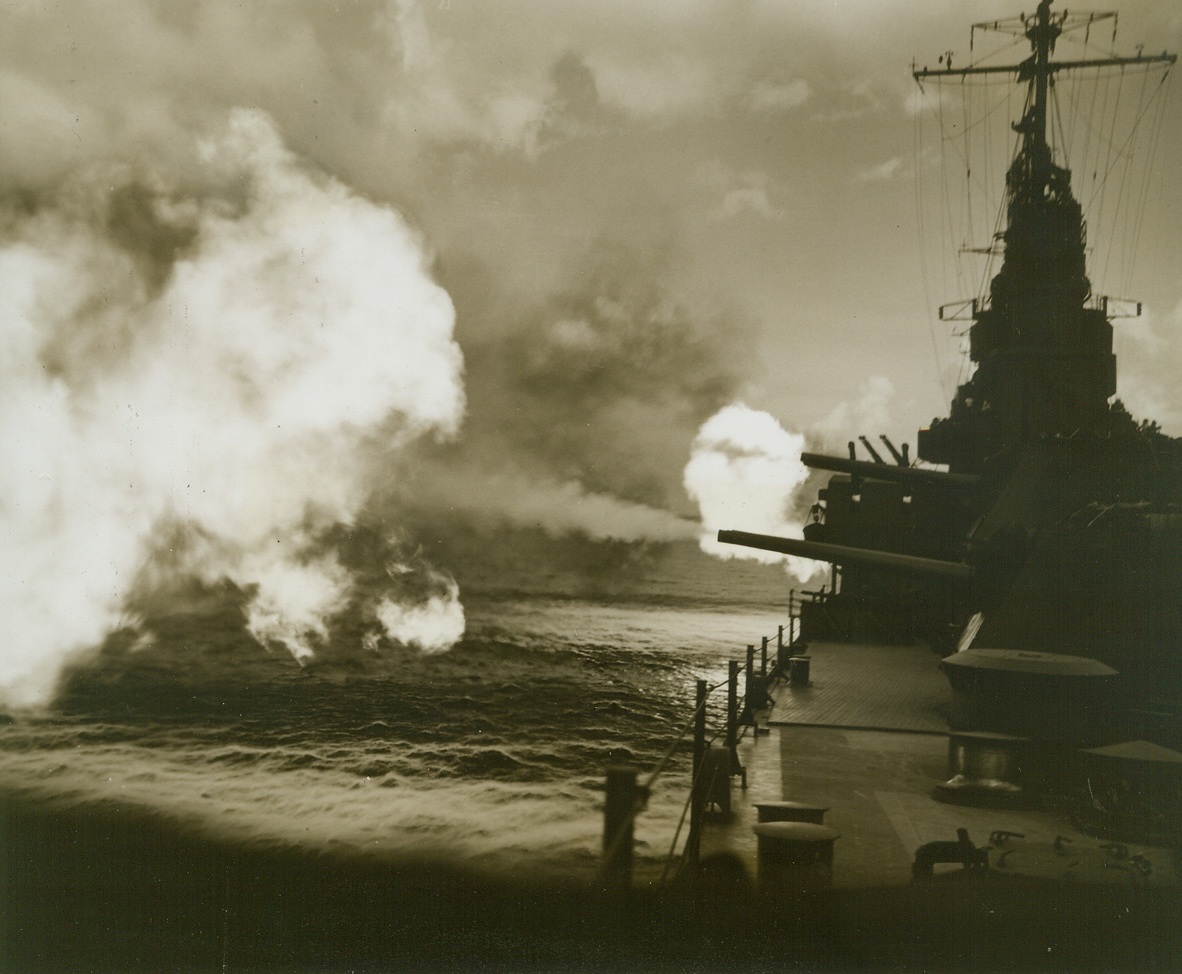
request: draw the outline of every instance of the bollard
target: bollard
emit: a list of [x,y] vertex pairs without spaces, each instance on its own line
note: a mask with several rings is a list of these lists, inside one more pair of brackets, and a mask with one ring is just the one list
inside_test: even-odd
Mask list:
[[778,821],[758,824],[752,829],[758,837],[757,848],[758,888],[765,894],[783,894],[826,887],[832,884],[834,842],[841,836],[839,832],[827,826],[801,822]]
[[791,656],[789,660],[789,682],[792,687],[807,688],[810,683],[810,656]]
[[772,702],[768,692],[768,682],[766,676],[756,675],[751,680],[749,686],[750,701],[749,706],[752,711],[764,710],[770,706]]
[[642,791],[637,784],[637,769],[629,765],[614,765],[607,768],[605,793],[602,874],[605,885],[623,889],[630,885],[633,865],[634,818],[643,799]]
[[933,797],[940,801],[968,805],[1017,808],[1028,807],[1036,801],[1037,775],[1031,775],[1035,748],[1030,738],[999,733],[951,731],[949,735],[948,764],[949,780],[935,786]]
[[725,747],[708,747],[704,753],[700,773],[695,786],[695,802],[701,806],[703,815],[715,808],[724,821],[729,821],[731,813],[730,777],[732,773],[731,750]]
[[762,676],[766,677],[767,673],[768,653],[768,636],[762,636],[761,655],[761,667],[760,672]]
[[821,825],[829,808],[796,801],[774,801],[755,803],[758,823],[773,822],[804,822]]

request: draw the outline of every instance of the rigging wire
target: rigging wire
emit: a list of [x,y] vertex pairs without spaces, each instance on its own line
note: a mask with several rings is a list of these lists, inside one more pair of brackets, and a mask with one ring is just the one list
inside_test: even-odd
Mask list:
[[[1129,181],[1132,153],[1126,153],[1122,151],[1123,163],[1119,182],[1114,226],[1122,223],[1122,209],[1123,217],[1122,242],[1131,239],[1130,221],[1135,221],[1136,214],[1125,193]],[[1143,72],[1141,92],[1138,101],[1139,106],[1145,104],[1145,92],[1148,84],[1149,72]],[[1108,280],[1108,268],[1116,249],[1114,246],[1107,252],[1103,277]],[[1138,123],[1134,122],[1130,137],[1137,131]],[[1121,284],[1120,292],[1125,294],[1125,288]]]
[[[1132,123],[1128,134],[1117,151],[1118,158],[1117,163],[1111,163],[1106,169],[1102,178],[1101,191],[1101,208],[1103,205],[1104,195],[1104,186],[1112,172],[1123,156],[1126,160],[1129,154],[1128,150],[1135,134],[1150,106],[1157,100],[1152,97],[1148,103],[1141,107],[1137,113]],[[1158,89],[1155,89],[1155,93],[1162,90],[1160,83]],[[1164,104],[1164,97],[1161,102]]]
[[[951,220],[949,199],[946,148],[947,141],[943,107],[943,98],[937,101],[940,132],[941,197],[941,224],[942,232],[947,234],[947,241],[951,242],[954,236]],[[948,292],[947,270],[946,261],[941,260],[941,270],[942,292],[946,296]]]
[[1082,117],[1085,134],[1084,152],[1083,156],[1084,174],[1086,179],[1092,133],[1091,120],[1094,116],[1096,98],[1100,87],[1100,79],[1098,74],[1093,76],[1092,99],[1088,114],[1084,115],[1077,110],[1077,117]]
[[[1092,123],[1096,116],[1096,104],[1101,88],[1104,87],[1104,99],[1101,109],[1102,114],[1106,117],[1112,76],[1096,73],[1085,79],[1080,79],[1080,88],[1085,83],[1091,83],[1091,99],[1086,111],[1082,108],[1081,100],[1070,85],[1066,89],[1068,101],[1072,110],[1072,118],[1082,121],[1083,144],[1077,165],[1070,167],[1080,180],[1076,184],[1078,195],[1082,202],[1086,191],[1091,194],[1083,206],[1084,211],[1089,214],[1089,223],[1093,232],[1088,237],[1090,249],[1095,247],[1090,241],[1102,239],[1099,216],[1092,211],[1091,206],[1096,197],[1097,188],[1095,184],[1098,171],[1100,154],[1104,145],[1103,125]],[[1089,188],[1080,184],[1089,182],[1089,177],[1092,184]],[[1093,159],[1093,137],[1094,136],[1095,158]]]
[[1124,272],[1121,276],[1121,294],[1128,294],[1132,281],[1133,268],[1148,204],[1151,179],[1154,169],[1153,164],[1164,121],[1164,94],[1168,74],[1163,74],[1149,98],[1157,104],[1149,125],[1146,148],[1143,154],[1144,163],[1139,171],[1140,186],[1130,206],[1134,218],[1125,257]]
[[[993,276],[997,253],[991,246],[983,272],[978,293],[980,299],[984,304],[989,293],[989,286]],[[1001,239],[1006,218],[1008,198],[1003,193],[996,207],[996,214],[993,233],[993,241]],[[1019,152],[1022,140],[1018,136],[1014,141],[1009,163],[1011,167]]]
[[[1100,195],[1097,211],[1097,226],[1101,225],[1103,221],[1107,194],[1108,177],[1111,172],[1111,162],[1114,145],[1110,138],[1104,166],[1104,174],[1101,180],[1099,189]],[[1111,126],[1106,126],[1109,131],[1113,131],[1119,112],[1119,106],[1123,90],[1123,83],[1125,75],[1123,67],[1119,74],[1116,95],[1113,107],[1113,121]]]
[[[1052,153],[1069,172],[1078,172],[1079,198],[1087,197],[1083,243],[1098,266],[1103,258],[1101,277],[1106,281],[1110,272],[1118,272],[1121,294],[1129,291],[1153,190],[1161,177],[1155,178],[1154,164],[1165,126],[1167,95],[1171,74],[1168,65],[1151,93],[1148,74],[1160,65],[1117,65],[1119,74],[1106,67],[1050,77],[1051,116],[1047,137]],[[997,179],[996,166],[1003,163],[1002,141],[989,139],[993,117],[1004,108],[1007,121],[1013,114],[1013,76],[988,75],[974,81],[959,75],[962,126],[945,117],[945,98],[936,93],[941,175],[939,227],[947,245],[940,266],[940,283],[947,298],[951,276],[963,294],[966,270],[962,237],[974,244],[983,212],[989,212],[1000,182],[1002,193],[989,246],[979,249],[987,258],[977,294],[979,308],[985,306],[1002,247],[1010,190]],[[928,248],[928,216],[920,164],[924,149],[923,109],[916,114],[913,148],[917,222],[925,296],[931,308]],[[1112,48],[1090,37],[1093,24],[1110,16],[1073,15],[1063,30],[1084,34],[1067,38],[1067,42],[1092,54],[1116,58]],[[1143,74],[1135,117],[1127,133],[1118,123],[1133,90],[1132,79],[1139,71]],[[953,201],[948,168],[951,162],[964,173],[965,199]],[[1016,39],[1003,48],[973,62],[977,66],[1024,42],[1026,28],[1011,27]],[[929,333],[938,369],[941,363],[933,316],[929,315]],[[1007,177],[1022,146],[1022,135],[1016,136],[1006,169]],[[1005,86],[1005,97],[992,100],[986,91],[999,83]],[[959,383],[971,365],[963,345]],[[925,78],[938,86],[953,83],[951,75]],[[1026,86],[1024,116],[1031,107],[1033,84]],[[949,247],[957,252],[953,268],[948,268]],[[940,388],[948,394],[941,368]],[[1130,94],[1126,95],[1125,77],[1130,78]],[[928,93],[921,82],[926,110]]]
[[[1008,96],[1013,84],[1007,84],[1007,98],[1005,103],[999,98],[989,110],[978,119],[972,122],[966,121],[964,126],[966,136],[969,129],[975,129],[984,125],[991,120],[994,115],[1001,111],[1003,103],[1006,107],[1008,116],[1009,101]],[[962,151],[957,141],[959,137],[955,135],[950,135],[945,138],[961,156],[962,161],[970,168],[971,157]],[[981,176],[977,175],[973,182],[987,197],[991,192],[991,188],[988,182]],[[988,143],[988,133],[982,135],[981,141],[984,145]],[[970,84],[965,87],[975,87]]]
[[1152,96],[1158,103],[1156,115],[1152,125],[1148,149],[1145,159],[1141,195],[1136,208],[1137,218],[1133,238],[1126,265],[1126,272],[1122,285],[1122,294],[1128,294],[1131,288],[1133,270],[1150,197],[1151,185],[1154,181],[1153,176],[1156,170],[1155,161],[1165,120],[1165,108],[1168,102],[1168,91],[1171,74],[1166,70]]
[[[956,246],[956,229],[953,224],[952,204],[949,198],[948,181],[948,169],[945,159],[945,148],[950,142],[955,150],[960,147],[954,137],[948,136],[943,116],[943,100],[941,99],[940,123],[941,127],[941,159],[943,194],[943,207],[944,223],[946,227],[945,253],[952,251],[955,255],[953,259],[953,267],[956,280],[958,293],[963,293],[965,288],[963,269],[959,250]],[[966,380],[966,372],[971,367],[967,350],[962,342],[960,360],[958,368],[957,385],[961,385]],[[947,263],[947,258],[941,262],[942,269]],[[946,284],[944,294],[948,293]]]
[[[1107,127],[1107,115],[1109,102],[1112,90],[1112,74],[1104,77],[1104,94],[1099,121],[1096,131],[1096,154],[1089,164],[1091,179],[1090,195],[1084,206],[1085,210],[1091,211],[1093,202],[1096,200],[1100,185],[1097,180],[1101,164],[1101,154],[1103,150],[1104,134]],[[1097,227],[1100,220],[1097,216]],[[1092,115],[1093,120],[1098,116]]]
[[925,233],[925,222],[926,218],[923,205],[922,155],[923,137],[923,119],[926,109],[927,96],[921,84],[920,90],[924,97],[925,105],[921,105],[916,113],[913,128],[913,166],[914,192],[916,208],[916,223],[918,238],[921,275],[925,298],[924,315],[927,321],[937,377],[944,401],[948,401],[951,397],[947,387],[943,364],[936,335],[935,323],[931,311],[932,307],[931,292],[927,264],[927,249]]
[[[1076,127],[1078,119],[1076,114],[1068,112],[1068,121],[1065,136],[1065,152],[1069,153],[1073,152]],[[1067,86],[1067,97],[1070,102],[1070,83]],[[1056,110],[1059,111],[1059,102],[1056,100]],[[1070,162],[1068,161],[1067,167],[1070,168]]]
[[972,102],[970,86],[962,85],[962,110],[964,114],[964,121],[963,128],[966,189],[965,194],[966,225],[967,229],[966,242],[974,240],[972,199],[973,195],[971,191],[972,177],[972,148],[970,128],[968,122],[972,115]]

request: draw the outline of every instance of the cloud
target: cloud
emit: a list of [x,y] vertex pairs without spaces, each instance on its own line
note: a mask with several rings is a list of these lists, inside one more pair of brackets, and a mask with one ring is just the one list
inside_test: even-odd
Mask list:
[[811,87],[805,79],[799,78],[787,82],[777,79],[765,79],[755,84],[749,91],[745,100],[747,107],[755,113],[777,113],[790,111],[806,103],[812,95]]
[[894,387],[890,380],[882,376],[872,376],[862,381],[857,400],[839,402],[828,415],[809,430],[809,438],[826,448],[840,452],[849,439],[857,435],[872,435],[892,427],[891,407],[896,395]]
[[776,191],[767,173],[756,171],[737,171],[716,160],[702,168],[700,178],[708,193],[720,200],[713,208],[711,215],[713,219],[724,221],[746,214],[750,214],[772,221],[782,220],[785,214],[783,208],[773,205],[772,198]]
[[881,182],[895,178],[905,172],[903,159],[899,156],[895,156],[876,165],[861,170],[856,174],[855,179],[860,182]]
[[1119,374],[1117,395],[1137,420],[1147,419],[1158,422],[1164,431],[1171,435],[1182,435],[1182,409],[1177,404],[1176,377],[1182,366],[1182,359],[1176,346],[1172,346],[1161,337],[1162,332],[1177,334],[1182,328],[1182,300],[1159,322],[1148,308],[1141,316],[1116,321],[1115,326]]
[[716,212],[717,218],[724,220],[732,218],[745,212],[749,212],[768,220],[778,220],[783,218],[783,211],[774,208],[769,199],[766,185],[759,183],[754,183],[736,187],[727,191]]
[[742,317],[703,310],[678,299],[665,282],[667,253],[640,253],[627,243],[605,240],[574,257],[562,289],[527,304],[492,305],[482,296],[459,291],[460,337],[465,344],[470,415],[462,442],[443,453],[462,454],[485,470],[532,476],[550,486],[575,482],[592,495],[612,494],[624,501],[673,510],[681,505],[680,472],[689,444],[702,420],[729,399],[742,380],[747,348]]
[[714,111],[721,105],[723,91],[717,84],[709,65],[691,55],[675,52],[647,60],[624,59],[598,51],[587,55],[586,60],[594,74],[595,81],[602,103],[640,121],[666,121],[699,113],[705,110]]

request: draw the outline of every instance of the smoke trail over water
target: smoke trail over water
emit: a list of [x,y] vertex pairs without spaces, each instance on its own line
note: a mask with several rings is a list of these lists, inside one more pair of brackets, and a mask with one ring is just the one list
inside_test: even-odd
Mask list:
[[[0,252],[0,288],[6,295],[0,323],[0,480],[4,485],[0,522],[7,567],[0,577],[0,624],[8,640],[0,656],[0,692],[9,704],[45,700],[62,665],[129,620],[126,607],[139,584],[180,569],[210,582],[227,578],[248,594],[248,628],[260,641],[283,643],[298,659],[313,654],[331,616],[346,606],[353,588],[351,574],[324,539],[331,528],[356,520],[383,459],[420,436],[454,434],[463,413],[462,356],[453,338],[454,314],[450,298],[427,273],[422,244],[395,212],[358,197],[335,181],[302,168],[262,113],[235,110],[221,131],[199,146],[199,186],[173,184],[158,172],[136,178],[111,168],[78,180],[52,202],[8,220],[7,244]],[[445,581],[435,611],[456,619],[455,592]],[[118,232],[134,216],[143,245],[129,247]],[[395,626],[391,637],[413,641],[414,633]]]
[[528,474],[508,469],[477,468],[473,465],[461,471],[431,471],[433,503],[454,512],[471,515],[485,522],[520,528],[539,528],[554,538],[576,533],[595,541],[667,542],[693,539],[697,533],[697,525],[666,510],[627,500],[606,493],[589,491],[577,480],[560,481],[543,473]]

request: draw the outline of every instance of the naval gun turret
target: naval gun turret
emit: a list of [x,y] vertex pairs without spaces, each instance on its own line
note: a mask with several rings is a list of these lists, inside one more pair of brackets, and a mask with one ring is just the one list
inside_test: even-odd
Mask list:
[[[897,453],[896,464],[856,460],[851,442],[849,458],[808,452],[801,455],[806,466],[835,474],[821,490],[809,521],[804,528],[804,541],[816,546],[807,551],[792,539],[781,539],[772,550],[831,563],[830,584],[802,607],[802,626],[810,638],[902,642],[924,639],[944,644],[954,637],[951,620],[960,617],[966,597],[965,539],[991,490],[992,479],[978,474],[932,469],[911,465],[906,453]],[[767,543],[753,544],[750,535],[740,542],[732,531],[726,534],[736,543],[767,547]]]

